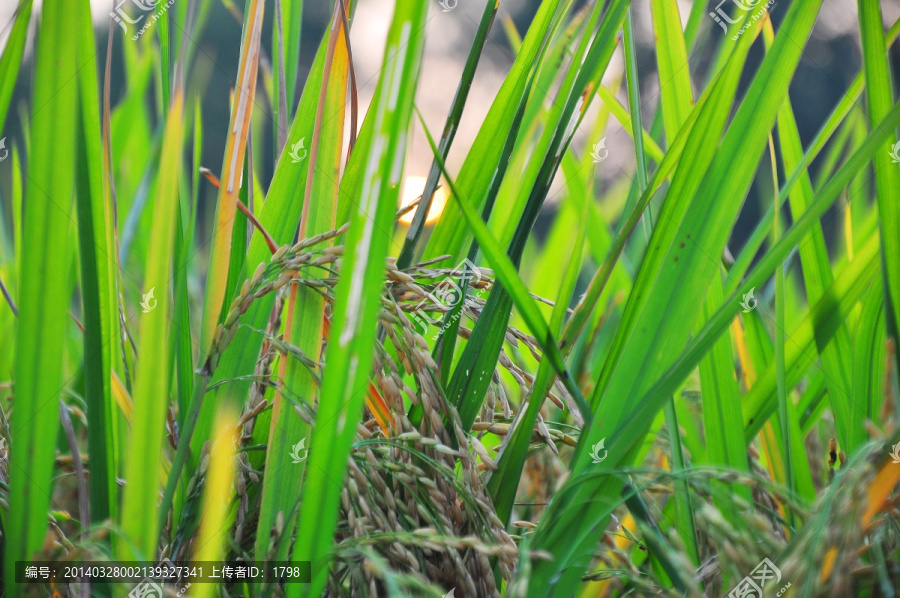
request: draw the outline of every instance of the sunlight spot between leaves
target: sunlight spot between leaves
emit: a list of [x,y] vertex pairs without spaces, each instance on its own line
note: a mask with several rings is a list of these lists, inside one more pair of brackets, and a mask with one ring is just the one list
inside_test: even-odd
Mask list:
[[[401,195],[400,196],[400,208],[408,206],[417,200],[423,193],[426,182],[426,177],[420,176],[407,176],[404,181]],[[430,225],[435,223],[440,217],[448,199],[448,194],[444,187],[439,187],[435,192],[426,220],[426,224]],[[416,210],[414,209],[405,214],[400,218],[400,222],[408,226],[412,224],[413,218]]]

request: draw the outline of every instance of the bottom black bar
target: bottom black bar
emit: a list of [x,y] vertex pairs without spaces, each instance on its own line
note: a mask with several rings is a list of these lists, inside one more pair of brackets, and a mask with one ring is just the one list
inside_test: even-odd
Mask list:
[[79,583],[139,583],[143,582],[160,584],[175,583],[215,583],[250,582],[311,583],[311,561],[220,562],[210,561],[164,561],[159,562],[143,561],[15,561],[15,583],[23,584],[52,582],[56,584]]

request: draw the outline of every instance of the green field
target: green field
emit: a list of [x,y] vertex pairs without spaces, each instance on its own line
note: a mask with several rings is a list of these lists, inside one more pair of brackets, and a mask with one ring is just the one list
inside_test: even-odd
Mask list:
[[[848,30],[842,45],[825,45],[824,0],[692,2],[669,0],[536,0],[526,17],[511,18],[506,0],[129,0],[101,7],[86,0],[21,0],[0,34],[0,535],[2,596],[361,597],[900,596],[900,157],[896,1],[841,0]],[[295,563],[272,579],[240,577],[209,583],[132,579],[102,584],[91,575],[22,578],[28,563],[160,562]],[[437,74],[456,94],[438,109],[425,100],[435,63],[426,46],[455,26],[465,29],[458,68]],[[828,77],[835,96],[813,103],[796,100],[815,77]],[[849,73],[843,81],[824,70],[831,52]],[[384,22],[377,40],[369,37],[376,5]],[[431,165],[418,179],[414,159]]]

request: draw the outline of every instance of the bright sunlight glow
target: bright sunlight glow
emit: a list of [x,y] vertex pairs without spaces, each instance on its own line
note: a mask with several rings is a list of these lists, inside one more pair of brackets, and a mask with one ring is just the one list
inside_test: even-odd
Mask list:
[[[400,198],[400,207],[406,207],[415,201],[423,193],[426,182],[426,178],[421,176],[407,176],[404,181],[402,192]],[[444,187],[439,187],[435,193],[427,216],[426,223],[430,225],[435,223],[439,218],[448,200],[448,195]],[[407,226],[411,225],[416,210],[412,209],[401,217],[400,221]]]

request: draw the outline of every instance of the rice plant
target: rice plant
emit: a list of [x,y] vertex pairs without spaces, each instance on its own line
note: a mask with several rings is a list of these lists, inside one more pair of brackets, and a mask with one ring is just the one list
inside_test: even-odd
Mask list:
[[[900,111],[895,94],[896,2],[845,2],[860,63],[812,134],[800,128],[800,68],[815,68],[824,0],[706,2],[667,0],[539,0],[526,24],[510,19],[505,0],[151,1],[19,0],[0,32],[0,545],[4,596],[752,596],[896,596],[900,590],[900,433],[897,344],[900,327]],[[421,108],[427,40],[452,21],[469,27],[468,46],[445,118]],[[366,4],[387,6],[374,78],[359,78],[356,66],[375,59],[359,38]],[[492,44],[511,58],[489,102],[474,90]],[[410,166],[413,138],[430,166],[409,203],[400,194],[416,174]],[[213,27],[225,33],[231,55],[199,42]],[[230,77],[227,95],[207,86],[214,68]],[[114,570],[114,566],[185,565],[189,570]],[[310,42],[306,25],[324,13],[328,21]],[[474,113],[475,129],[456,139]]]

